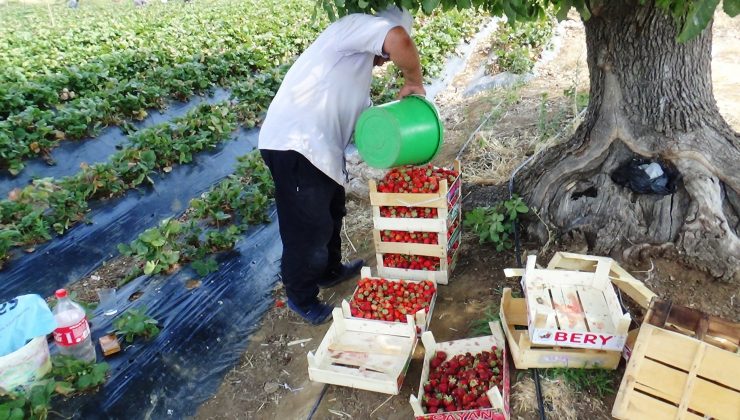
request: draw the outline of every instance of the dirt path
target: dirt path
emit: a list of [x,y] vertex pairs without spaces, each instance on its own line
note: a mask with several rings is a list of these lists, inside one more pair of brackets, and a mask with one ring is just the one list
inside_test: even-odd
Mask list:
[[[436,161],[448,164],[481,121],[490,114],[495,114],[474,138],[463,157],[468,192],[472,192],[466,203],[495,200],[496,189],[475,196],[481,184],[502,184],[521,160],[568,127],[578,112],[577,93],[588,92],[585,46],[582,23],[575,20],[562,23],[562,44],[555,57],[537,69],[537,76],[525,85],[491,91],[466,99],[462,93],[488,52],[483,48],[472,55],[465,70],[437,99],[447,129],[445,149]],[[413,417],[407,397],[417,392],[423,354],[422,345],[417,348],[400,395],[394,396],[314,383],[308,380],[306,352],[318,346],[329,325],[312,327],[303,323],[287,309],[275,307],[266,314],[261,328],[253,337],[240,362],[224,379],[216,395],[201,407],[196,417],[202,419],[305,419],[315,409],[314,419],[407,419]],[[431,326],[438,341],[466,338],[470,321],[482,318],[487,308],[497,307],[503,287],[517,288],[519,284],[502,276],[502,268],[515,265],[512,253],[497,253],[468,236],[464,238],[460,263],[450,286],[442,286]],[[650,271],[651,264],[632,268],[658,293],[711,312],[738,319],[740,310],[733,288],[707,281],[703,276],[679,268],[669,262],[657,261]],[[740,128],[740,57],[740,19],[730,20],[720,16],[715,24],[713,77],[715,81],[715,94],[723,114],[736,128]],[[352,244],[345,244],[347,258],[364,257],[370,266],[375,265],[372,247],[369,203],[361,201],[350,201],[346,230]],[[609,418],[611,399],[602,400],[589,395],[577,407],[560,404],[551,408],[550,418]],[[516,389],[513,418],[534,418],[531,382],[523,381]],[[335,305],[350,294],[355,286],[349,282],[323,293],[322,298]],[[560,397],[562,382],[545,381],[556,399],[571,401]],[[582,251],[583,244],[577,241],[562,246],[573,251]],[[284,292],[279,287],[275,292],[277,299],[284,299]],[[308,343],[289,345],[292,341],[310,339]]]

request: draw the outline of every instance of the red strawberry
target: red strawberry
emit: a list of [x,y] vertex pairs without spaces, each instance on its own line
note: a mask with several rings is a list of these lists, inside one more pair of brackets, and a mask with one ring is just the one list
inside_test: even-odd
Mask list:
[[489,408],[492,406],[491,405],[490,401],[486,395],[483,395],[478,398],[476,402],[480,408]]

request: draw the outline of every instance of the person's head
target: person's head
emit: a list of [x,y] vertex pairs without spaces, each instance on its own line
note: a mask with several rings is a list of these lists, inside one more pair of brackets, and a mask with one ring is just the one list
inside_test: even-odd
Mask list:
[[[402,27],[410,36],[412,31],[413,17],[406,9],[401,9],[394,5],[392,5],[386,9],[375,13],[375,15],[389,21],[394,25]],[[379,56],[375,56],[373,63],[374,66],[381,66],[389,61],[389,57]]]

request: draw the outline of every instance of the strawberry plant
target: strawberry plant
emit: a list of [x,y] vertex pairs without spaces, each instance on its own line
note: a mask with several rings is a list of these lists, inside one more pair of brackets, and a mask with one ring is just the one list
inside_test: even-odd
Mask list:
[[494,345],[490,351],[483,351],[474,355],[470,353],[460,354],[449,357],[444,351],[437,351],[433,358],[429,361],[429,373],[428,380],[422,385],[424,392],[421,403],[426,413],[440,413],[491,408],[491,403],[486,394],[488,390],[494,387],[501,387],[503,382],[503,352]]
[[30,388],[20,392],[12,392],[0,396],[0,420],[21,420],[25,419],[44,420],[51,413],[53,398],[58,395],[67,397],[75,393],[93,389],[104,383],[109,367],[107,363],[93,363],[81,361],[68,356],[55,355],[51,357],[52,365],[51,372],[34,383]]
[[109,367],[107,363],[94,363],[82,361],[69,356],[63,356],[60,355],[52,357],[52,370],[51,375],[58,380],[57,387],[64,387],[67,393],[74,391],[84,391],[95,388],[105,382],[106,377]]
[[128,245],[122,244],[118,244],[118,249],[121,254],[134,257],[139,266],[137,271],[147,275],[158,274],[172,269],[179,261],[180,253],[175,244],[178,235],[181,231],[181,224],[178,220],[166,219],[161,222],[159,226],[145,230],[140,236]]
[[423,310],[428,313],[430,309],[431,302],[436,290],[435,284],[430,281],[415,282],[409,281],[392,281],[384,279],[362,278],[350,301],[350,308],[352,316],[361,318],[399,322],[406,322],[406,315],[413,315],[417,312]]
[[129,309],[113,321],[114,333],[123,336],[126,342],[131,343],[137,337],[141,337],[148,340],[158,335],[160,331],[158,326],[158,321],[146,314],[146,307],[141,307],[136,309],[133,308]]
[[41,380],[24,393],[20,394],[12,394],[0,396],[0,420],[13,420],[36,419],[41,420],[46,419],[51,409],[51,400],[55,391],[56,383],[52,380]]
[[520,214],[525,214],[530,210],[519,196],[514,196],[513,198],[505,201],[493,207],[479,207],[469,212],[465,215],[464,226],[470,229],[478,235],[480,243],[490,242],[494,244],[497,251],[509,250],[513,245],[514,221],[518,218]]

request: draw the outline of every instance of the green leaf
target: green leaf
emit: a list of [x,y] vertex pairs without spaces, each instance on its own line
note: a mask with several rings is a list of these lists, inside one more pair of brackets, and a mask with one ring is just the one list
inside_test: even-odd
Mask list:
[[55,392],[64,396],[66,396],[70,394],[75,391],[74,387],[71,383],[63,381],[60,381],[55,383]]
[[144,270],[144,274],[149,275],[153,273],[157,265],[158,264],[154,261],[147,261],[145,264]]
[[439,4],[441,0],[422,0],[422,9],[425,14],[431,14],[434,10]]
[[94,365],[92,370],[94,375],[100,375],[104,376],[107,372],[109,369],[109,365],[105,362],[101,362],[103,363],[98,363]]
[[695,0],[692,4],[681,32],[677,38],[677,41],[682,43],[692,39],[699,35],[707,26],[710,20],[713,18],[714,12],[720,0]]
[[345,4],[345,0],[334,0],[334,2],[337,8],[340,9],[344,8]]
[[92,376],[88,374],[87,374],[80,376],[77,381],[77,387],[81,389],[82,390],[86,389],[90,387],[92,383]]
[[740,0],[723,0],[723,8],[725,13],[731,17],[734,17],[740,14]]
[[146,163],[148,167],[153,167],[156,161],[156,155],[154,151],[152,150],[147,150],[141,153],[141,155],[142,161]]
[[24,413],[22,409],[23,408],[13,408],[10,414],[9,419],[10,420],[23,420],[25,417]]
[[571,0],[562,0],[560,4],[560,6],[556,14],[556,19],[557,17],[558,21],[563,21],[567,19],[567,15],[570,10],[572,6],[572,4]]

